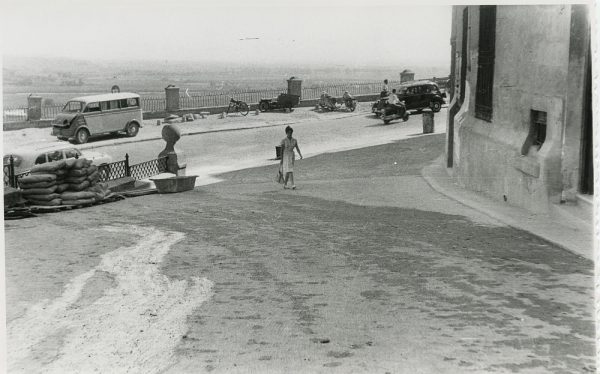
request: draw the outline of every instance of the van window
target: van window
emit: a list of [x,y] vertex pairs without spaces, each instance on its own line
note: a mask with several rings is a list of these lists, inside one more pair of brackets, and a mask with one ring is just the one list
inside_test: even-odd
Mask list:
[[95,103],[88,103],[85,109],[84,108],[84,112],[99,112],[100,110],[100,106],[98,102],[93,102]]
[[126,99],[123,99],[119,100],[120,107],[123,108],[127,108],[128,106],[128,100]]
[[70,101],[66,103],[62,110],[62,112],[69,113],[75,113],[80,112],[82,107],[82,103],[78,101]]
[[128,98],[127,101],[128,106],[130,107],[135,106],[139,106],[138,98]]
[[111,101],[106,101],[100,102],[100,106],[102,111],[110,110],[114,110],[119,109],[119,100],[109,100]]

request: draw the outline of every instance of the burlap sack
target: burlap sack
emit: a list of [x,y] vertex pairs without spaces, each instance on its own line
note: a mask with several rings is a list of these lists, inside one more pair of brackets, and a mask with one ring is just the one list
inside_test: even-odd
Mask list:
[[62,160],[58,161],[50,162],[33,166],[30,171],[31,174],[36,174],[51,173],[57,170],[61,169],[65,167],[65,160]]
[[30,201],[31,206],[32,205],[49,206],[58,206],[62,204],[61,199],[53,199],[55,200],[47,201]]
[[25,196],[30,195],[45,195],[54,193],[58,187],[55,185],[50,187],[44,188],[40,188],[24,189],[20,192]]
[[98,166],[92,164],[88,168],[87,166],[88,175],[90,175],[94,172],[98,170]]
[[65,160],[65,169],[72,169],[75,165],[78,160],[73,158],[70,158]]
[[68,183],[59,183],[61,184],[57,184],[57,188],[55,192],[57,193],[61,193],[65,191],[70,187]]
[[86,189],[90,186],[90,181],[86,180],[85,180],[84,181],[78,184],[75,184],[69,183],[69,190],[74,191],[82,191]]
[[87,175],[83,175],[85,176],[74,177],[70,176],[64,179],[65,182],[68,183],[73,184],[77,184],[81,183],[86,180],[87,180]]
[[108,187],[108,185],[103,183],[98,183],[89,188],[88,191],[90,191],[96,194],[97,199],[101,200],[104,199],[109,192]]
[[23,183],[27,184],[27,183],[48,182],[54,181],[58,178],[55,174],[51,174],[47,173],[45,174],[31,174],[23,177],[19,179],[19,183]]
[[92,198],[93,199],[87,199],[69,200],[62,200],[62,205],[73,205],[90,204],[95,202],[96,200]]
[[87,177],[88,181],[89,179],[94,185],[99,179],[100,175],[98,171],[96,170]]
[[60,194],[60,198],[63,200],[73,200],[92,199],[97,197],[96,193],[92,191],[87,190],[85,191],[79,191],[77,192],[67,191]]
[[22,189],[41,188],[45,188],[57,185],[56,181],[41,182],[31,183],[23,183],[23,181],[19,181],[19,185]]
[[43,194],[45,195],[40,194],[32,195],[28,195],[24,196],[25,199],[31,201],[50,201],[55,199],[60,198],[60,194],[54,193],[50,193],[52,194]]
[[89,173],[88,168],[83,168],[79,169],[72,169],[68,171],[67,177],[76,177],[87,176]]
[[74,165],[73,165],[72,169],[81,169],[87,167],[86,162],[86,160],[82,158],[80,158],[76,160]]

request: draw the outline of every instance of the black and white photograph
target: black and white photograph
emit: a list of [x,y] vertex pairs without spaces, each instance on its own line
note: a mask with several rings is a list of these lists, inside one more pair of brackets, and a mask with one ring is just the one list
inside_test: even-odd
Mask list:
[[595,189],[598,141],[597,19],[596,1],[560,2],[337,0],[170,1],[164,0],[2,0],[0,15],[4,193],[3,252],[0,256],[0,373],[194,374],[199,373],[318,374],[581,374],[598,372],[596,288],[600,286],[595,250],[600,242]]

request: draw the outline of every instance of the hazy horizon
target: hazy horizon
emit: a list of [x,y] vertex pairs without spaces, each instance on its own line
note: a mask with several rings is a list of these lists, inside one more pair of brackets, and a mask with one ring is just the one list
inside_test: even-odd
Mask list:
[[168,2],[164,0],[106,0],[100,4],[87,0],[74,1],[66,0],[45,1],[39,0],[5,0],[2,19],[3,43],[2,56],[65,58],[88,60],[100,63],[111,60],[189,62],[199,62],[208,64],[271,65],[281,64],[314,65],[328,64],[350,66],[391,66],[401,64],[449,65],[451,5],[414,5],[404,2],[381,1],[307,1],[289,4],[266,0],[245,3],[238,0],[209,4],[187,0]]

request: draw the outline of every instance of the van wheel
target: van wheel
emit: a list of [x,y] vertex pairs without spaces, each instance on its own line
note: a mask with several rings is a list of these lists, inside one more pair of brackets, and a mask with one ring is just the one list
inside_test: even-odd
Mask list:
[[83,144],[87,142],[89,138],[89,133],[87,129],[78,129],[75,135],[75,140],[77,144]]
[[131,137],[135,137],[137,134],[139,130],[139,126],[137,123],[133,122],[128,125],[126,130],[127,134],[127,136]]
[[437,101],[432,101],[430,104],[430,106],[434,113],[435,112],[439,112],[441,109],[441,103]]

